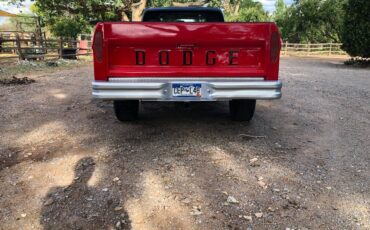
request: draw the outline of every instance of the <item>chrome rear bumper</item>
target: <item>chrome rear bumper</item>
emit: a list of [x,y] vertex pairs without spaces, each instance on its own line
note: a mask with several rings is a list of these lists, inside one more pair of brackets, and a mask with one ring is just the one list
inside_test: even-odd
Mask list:
[[[266,81],[262,78],[110,78],[109,81],[92,81],[92,92],[93,98],[112,100],[133,100],[156,101],[216,101],[238,99],[277,99],[281,97],[281,91],[282,85],[281,81]],[[201,97],[173,97],[171,83],[202,83]]]

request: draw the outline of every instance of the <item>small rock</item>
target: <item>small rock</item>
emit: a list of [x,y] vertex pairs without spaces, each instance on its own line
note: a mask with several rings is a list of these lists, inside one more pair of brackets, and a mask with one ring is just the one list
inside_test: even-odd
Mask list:
[[274,188],[273,191],[276,192],[280,192],[280,189],[278,189]]
[[28,214],[22,213],[21,216],[23,218],[25,218],[27,215]]
[[277,141],[275,144],[277,148],[281,148],[282,147]]
[[123,209],[122,207],[118,206],[119,207],[115,207],[114,210],[115,211],[119,211]]
[[328,190],[331,190],[333,188],[329,186],[325,188]]
[[227,201],[229,203],[233,204],[237,204],[240,203],[236,200],[237,199],[232,196],[228,196]]
[[122,222],[118,221],[115,226],[116,226],[117,230],[118,229],[121,227],[121,223]]
[[53,198],[48,198],[50,199],[47,199],[44,203],[45,206],[51,205],[54,201]]
[[103,188],[102,191],[107,192],[108,190],[108,188]]
[[116,177],[112,179],[114,180],[112,181],[116,182],[120,180],[118,177]]
[[257,177],[258,182],[259,181],[262,181],[264,178],[261,176]]
[[201,211],[195,210],[189,213],[192,215],[195,216],[201,215],[203,213]]
[[268,211],[273,212],[275,211],[272,207],[268,207]]
[[221,192],[225,195],[228,195],[228,192],[225,191]]
[[261,218],[263,215],[263,213],[261,212],[259,213],[255,213],[255,215],[257,218]]
[[189,198],[186,198],[181,201],[181,202],[185,204],[189,204],[191,202]]
[[258,161],[258,158],[253,158],[249,160],[249,163],[252,164]]
[[249,216],[245,215],[244,214],[243,219],[250,221],[252,221],[252,216]]
[[189,213],[193,216],[197,216],[202,214],[200,207],[194,206],[191,212]]
[[258,181],[258,185],[263,188],[266,189],[267,188],[266,184],[262,181]]
[[249,160],[250,165],[253,167],[259,166],[260,164],[258,162],[258,158],[253,158]]

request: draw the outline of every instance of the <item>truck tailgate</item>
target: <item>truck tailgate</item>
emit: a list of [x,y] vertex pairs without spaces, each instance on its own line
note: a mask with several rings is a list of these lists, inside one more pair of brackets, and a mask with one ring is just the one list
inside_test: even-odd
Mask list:
[[[268,80],[277,80],[278,60],[271,60],[271,53],[272,33],[276,34],[275,43],[278,38],[277,56],[280,49],[280,40],[275,23],[181,23],[124,22],[120,23],[101,23],[97,25],[95,36],[101,30],[103,41],[103,61],[95,63],[96,72],[95,76],[96,80],[105,80],[116,77],[207,77],[263,77]],[[94,46],[98,43],[94,41]]]

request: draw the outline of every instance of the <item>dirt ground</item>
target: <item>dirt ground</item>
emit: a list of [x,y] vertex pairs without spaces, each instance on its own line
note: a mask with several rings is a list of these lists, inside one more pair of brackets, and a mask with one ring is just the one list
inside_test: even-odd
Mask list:
[[52,72],[22,73],[17,77],[29,77],[37,82],[25,85],[0,85],[0,229],[230,229],[370,229],[370,70],[352,68],[342,65],[340,60],[309,59],[285,57],[281,63],[281,77],[284,83],[282,100],[258,102],[254,120],[249,123],[230,122],[227,103],[180,104],[166,103],[144,103],[141,108],[139,122],[121,123],[115,119],[111,103],[92,100],[90,83],[94,74],[90,65],[77,66]]

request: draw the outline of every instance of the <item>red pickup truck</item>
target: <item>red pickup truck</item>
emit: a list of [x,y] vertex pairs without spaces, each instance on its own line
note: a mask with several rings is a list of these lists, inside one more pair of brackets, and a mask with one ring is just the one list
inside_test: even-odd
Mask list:
[[93,40],[94,64],[95,79],[92,84],[94,98],[109,100],[113,100],[116,117],[121,121],[127,121],[137,119],[140,101],[181,101],[185,102],[202,101],[229,101],[230,112],[233,120],[248,121],[252,119],[255,109],[256,99],[277,99],[281,97],[281,90],[282,84],[278,79],[281,40],[277,26],[273,23],[225,23],[221,10],[214,8],[172,8],[149,8],[144,13],[142,22],[106,22],[97,24]]

